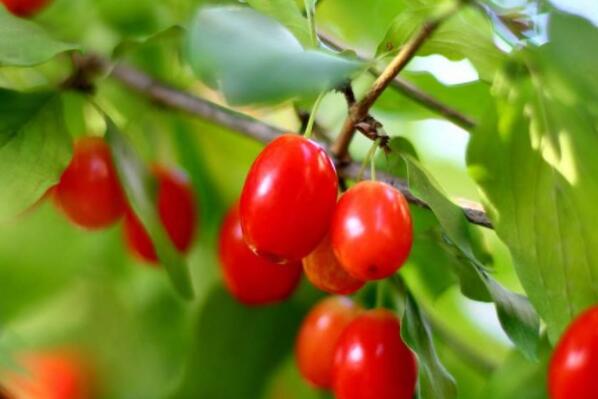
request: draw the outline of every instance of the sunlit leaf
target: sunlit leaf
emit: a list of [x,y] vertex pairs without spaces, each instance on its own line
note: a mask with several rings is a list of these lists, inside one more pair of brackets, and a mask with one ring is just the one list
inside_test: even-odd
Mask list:
[[[491,81],[495,72],[505,58],[503,53],[494,45],[492,25],[480,11],[463,5],[458,12],[443,23],[418,52],[419,55],[439,54],[453,60],[469,59],[476,68],[483,79]],[[447,8],[452,6],[453,0],[441,2],[434,2],[426,1],[422,2],[412,1],[413,5],[403,12],[398,14],[378,48],[378,54],[393,53],[397,51],[416,33],[427,20],[433,18]]]
[[550,339],[554,342],[572,319],[582,310],[598,301],[598,255],[594,249],[598,247],[598,236],[593,222],[597,219],[598,184],[595,178],[598,168],[594,150],[598,144],[597,116],[598,100],[595,75],[587,72],[598,67],[598,56],[592,49],[592,43],[598,39],[598,30],[580,17],[553,16],[550,33],[559,32],[558,39],[536,50],[523,52],[525,65],[511,65],[496,82],[494,90],[497,96],[497,106],[490,109],[472,139],[468,153],[468,162],[471,174],[482,188],[487,200],[487,208],[496,226],[497,233],[510,249],[519,277],[529,297],[546,323]]
[[311,46],[311,36],[309,24],[307,18],[302,13],[300,8],[295,0],[248,0],[247,3],[257,10],[276,19],[292,32],[299,42],[306,48]]

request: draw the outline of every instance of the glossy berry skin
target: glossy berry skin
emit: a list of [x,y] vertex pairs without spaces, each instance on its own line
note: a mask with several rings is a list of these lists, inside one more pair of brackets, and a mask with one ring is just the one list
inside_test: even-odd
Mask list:
[[350,188],[340,199],[335,211],[331,227],[332,246],[337,257],[347,272],[357,279],[364,281],[383,279],[393,274],[401,267],[408,257],[412,244],[412,223],[408,205],[402,194],[397,190],[386,183],[370,181],[363,181]]
[[21,356],[18,360],[19,364],[26,372],[12,372],[5,376],[7,391],[16,398],[59,399],[88,399],[92,398],[90,375],[89,370],[80,357],[73,353],[66,351],[57,351],[44,353],[32,353]]
[[4,4],[9,11],[15,15],[22,17],[30,16],[38,12],[48,4],[50,0],[0,0],[0,2]]
[[297,135],[286,134],[277,138],[264,148],[252,166],[246,179],[240,202],[241,222],[246,242],[253,251],[278,263],[302,259],[314,249],[327,232],[336,203],[338,184],[335,168],[330,159],[322,148],[314,142]]
[[54,198],[59,207],[74,224],[87,229],[98,229],[106,227],[114,223],[123,215],[125,208],[125,199],[112,159],[109,147],[101,137],[86,137],[76,141],[74,145],[74,152],[70,163],[62,175],[60,181],[54,189]]
[[583,399],[598,398],[598,305],[588,310],[572,322],[558,343],[552,356],[549,368],[549,391],[551,399]]
[[[158,166],[154,166],[153,172],[158,184],[157,203],[159,217],[174,246],[182,253],[186,253],[192,244],[197,225],[197,218],[194,195],[190,186],[185,176],[177,171]],[[150,263],[157,263],[158,259],[154,246],[144,227],[132,210],[128,208],[125,214],[124,227],[125,240],[131,252],[143,260]]]
[[356,279],[347,273],[336,257],[333,251],[329,234],[327,234],[317,247],[303,260],[303,264],[305,275],[312,284],[319,289],[328,293],[342,295],[349,295],[360,289],[365,284],[360,280]]
[[219,241],[219,254],[224,280],[229,291],[238,301],[246,305],[263,305],[278,302],[288,298],[293,292],[301,279],[301,262],[290,262],[284,265],[276,264],[265,258],[255,254],[251,251],[244,241],[240,221],[238,204],[235,204],[226,215],[220,230]]
[[417,365],[414,355],[401,339],[399,321],[393,313],[383,309],[375,309],[367,312],[358,317],[347,326],[337,343],[333,371],[333,386],[336,399],[412,399],[415,391],[417,378]]
[[296,341],[295,352],[297,364],[301,375],[312,385],[319,388],[328,389],[332,387],[332,370],[336,345],[339,338],[348,324],[356,318],[362,310],[348,297],[335,296],[326,298],[317,304],[309,313],[303,321]]

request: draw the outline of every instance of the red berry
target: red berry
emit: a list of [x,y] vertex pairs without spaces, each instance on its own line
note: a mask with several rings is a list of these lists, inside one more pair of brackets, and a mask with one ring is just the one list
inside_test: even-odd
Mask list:
[[383,309],[376,309],[364,313],[349,324],[339,339],[336,348],[333,370],[333,386],[336,399],[412,399],[415,391],[417,376],[417,365],[414,355],[401,339],[399,322],[393,313]]
[[220,231],[219,242],[219,253],[224,279],[228,289],[238,301],[247,305],[262,305],[282,301],[291,295],[299,282],[301,275],[301,262],[291,262],[284,265],[276,264],[265,258],[255,254],[251,251],[244,241],[240,221],[238,204],[235,204],[229,211],[224,220]]
[[598,306],[594,306],[578,317],[568,328],[558,343],[552,356],[549,368],[549,390],[551,399],[590,399],[598,398],[598,342]]
[[360,307],[347,297],[328,297],[320,302],[311,310],[302,323],[297,339],[295,351],[298,367],[303,377],[316,387],[328,389],[332,387],[332,370],[336,345],[339,338],[346,327],[361,311]]
[[25,17],[30,16],[38,12],[49,3],[49,0],[0,0],[1,4],[2,2],[10,12],[18,16]]
[[347,295],[353,293],[362,287],[365,283],[360,280],[357,280],[347,273],[334,254],[331,244],[330,236],[327,234],[317,247],[303,260],[303,265],[305,273],[308,279],[313,285],[322,290],[329,293],[343,295]]
[[278,263],[295,260],[300,260],[314,249],[327,232],[336,202],[338,183],[334,166],[322,147],[314,142],[297,135],[286,134],[272,141],[261,153],[255,161],[246,179],[240,202],[241,222],[246,242],[253,251]]
[[110,149],[103,139],[96,137],[86,137],[75,142],[73,158],[61,178],[54,191],[56,202],[72,222],[82,227],[90,229],[97,229],[105,227],[117,221],[123,214],[125,207],[124,196],[112,160]]
[[25,354],[19,358],[19,364],[26,371],[11,372],[3,378],[6,382],[6,387],[15,398],[60,399],[89,399],[91,395],[91,384],[89,370],[87,366],[77,354],[65,351],[57,351],[57,352]]
[[332,246],[337,257],[347,272],[357,279],[365,281],[385,278],[393,274],[401,267],[408,257],[412,243],[412,223],[408,205],[404,197],[399,191],[387,184],[381,182],[363,181],[350,188],[340,199],[335,211],[331,227]]
[[[158,183],[157,204],[159,217],[169,237],[176,248],[183,253],[187,252],[192,243],[196,228],[197,220],[194,196],[191,188],[185,176],[172,170],[157,166],[152,169]],[[158,259],[154,246],[144,227],[132,210],[128,208],[125,214],[124,231],[126,241],[130,250],[141,259],[151,263],[157,263]]]

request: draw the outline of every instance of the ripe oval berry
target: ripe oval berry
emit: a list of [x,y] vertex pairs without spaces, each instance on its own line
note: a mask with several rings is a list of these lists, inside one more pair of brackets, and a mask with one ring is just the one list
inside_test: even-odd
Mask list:
[[278,263],[295,260],[300,260],[314,249],[327,232],[336,203],[338,183],[334,166],[324,150],[319,145],[298,135],[287,134],[277,138],[265,147],[252,166],[246,179],[240,202],[241,222],[245,240],[253,251]]
[[238,301],[247,305],[262,305],[282,301],[291,295],[299,282],[301,275],[301,262],[293,262],[283,265],[273,263],[267,259],[253,253],[244,241],[240,222],[238,205],[236,203],[229,211],[224,220],[220,231],[219,242],[219,255],[225,282],[229,291]]
[[408,347],[401,340],[399,322],[395,315],[385,309],[375,309],[367,312],[358,317],[348,325],[337,343],[333,371],[333,386],[336,399],[412,399],[415,391],[417,376],[417,367],[415,357]]
[[[194,196],[191,188],[184,175],[174,170],[170,170],[159,166],[154,166],[153,171],[158,183],[157,204],[159,217],[169,237],[174,245],[180,252],[185,253],[191,246],[196,229],[197,219]],[[144,227],[132,210],[128,208],[125,214],[124,227],[125,239],[130,250],[141,259],[155,264],[158,260],[154,246]]]
[[347,297],[328,297],[317,304],[309,313],[303,321],[297,338],[295,350],[296,359],[300,373],[310,383],[317,387],[327,389],[332,387],[332,370],[336,345],[337,341],[348,324],[357,317],[362,309]]
[[38,12],[49,3],[49,0],[0,0],[0,2],[4,4],[9,11],[15,15],[19,16],[24,17],[30,16]]
[[303,265],[306,276],[313,285],[321,290],[332,294],[347,295],[353,293],[361,288],[365,284],[360,280],[356,279],[347,273],[336,257],[333,251],[329,234],[327,234],[317,247],[303,260]]
[[90,376],[88,368],[77,354],[64,351],[26,354],[20,357],[19,364],[26,372],[11,372],[4,376],[6,386],[10,398],[65,399],[88,399],[92,396]]
[[54,197],[56,202],[70,220],[79,226],[89,229],[97,229],[105,227],[117,221],[123,214],[125,207],[125,200],[112,160],[110,149],[103,139],[96,137],[86,137],[75,142],[73,156],[69,165],[63,173],[54,191]]
[[578,317],[568,328],[557,345],[551,359],[548,378],[549,382],[549,390],[551,399],[568,399],[572,398],[581,399],[598,398],[598,342],[598,306],[594,306]]
[[331,227],[332,246],[337,257],[347,272],[357,279],[365,281],[385,278],[393,274],[401,267],[408,257],[412,244],[412,223],[408,205],[404,197],[399,191],[387,184],[381,182],[363,181],[350,188],[340,199],[335,211]]

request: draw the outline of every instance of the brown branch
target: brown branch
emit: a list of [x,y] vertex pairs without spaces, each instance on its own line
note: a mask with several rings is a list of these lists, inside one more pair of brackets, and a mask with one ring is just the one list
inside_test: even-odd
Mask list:
[[[474,128],[476,124],[472,118],[441,102],[401,76],[396,76],[389,85],[398,91],[402,94],[426,108],[444,117],[450,121],[466,130],[470,130]],[[323,43],[334,50],[339,51],[343,51],[347,49],[343,46],[326,34],[320,33],[320,38]],[[377,77],[381,72],[374,68],[370,68],[370,73]],[[358,59],[365,60],[365,57],[358,55]]]
[[[258,141],[265,143],[269,142],[285,131],[188,93],[179,90],[155,80],[143,72],[131,67],[120,64],[112,67],[108,60],[100,57],[84,56],[84,60],[97,67],[99,72],[108,72],[111,77],[117,80],[123,85],[147,98],[155,104],[186,113],[218,124],[241,133]],[[390,184],[402,192],[408,201],[414,205],[429,209],[428,204],[411,193],[405,181],[385,173],[378,173],[377,178]],[[462,207],[466,217],[472,223],[482,226],[492,228],[491,223],[483,211],[470,207]],[[356,179],[359,174],[360,166],[359,162],[350,162],[344,167],[339,169],[339,178]],[[370,173],[366,171],[366,178]]]
[[351,141],[355,133],[356,125],[362,121],[368,114],[371,107],[390,83],[395,79],[398,74],[408,63],[413,57],[417,51],[443,21],[455,12],[456,8],[450,10],[441,16],[430,20],[424,23],[416,34],[409,39],[401,48],[397,54],[377,78],[370,89],[362,100],[352,106],[345,121],[336,141],[332,144],[331,149],[332,153],[339,159],[345,158]]
[[[390,152],[389,142],[390,138],[382,129],[382,125],[379,121],[369,114],[354,127],[372,141],[378,140],[380,149],[381,147],[386,153]],[[356,103],[356,98],[350,81],[337,88],[338,91],[342,92],[345,98],[349,109]],[[348,153],[341,161],[349,161]]]

